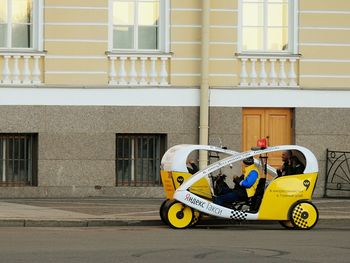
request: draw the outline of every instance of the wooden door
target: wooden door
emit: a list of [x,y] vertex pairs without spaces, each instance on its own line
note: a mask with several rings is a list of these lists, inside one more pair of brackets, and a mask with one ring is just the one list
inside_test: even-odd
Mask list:
[[[257,140],[263,138],[267,138],[269,146],[292,144],[292,110],[284,108],[245,108],[243,111],[243,151],[251,150],[251,147],[256,146]],[[268,161],[270,165],[277,167],[281,165],[281,152],[271,153],[270,152]]]

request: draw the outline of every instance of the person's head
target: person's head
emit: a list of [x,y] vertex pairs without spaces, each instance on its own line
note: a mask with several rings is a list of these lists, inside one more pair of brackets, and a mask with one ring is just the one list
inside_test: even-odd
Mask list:
[[286,162],[291,159],[292,155],[292,151],[291,150],[287,150],[282,152],[282,156],[281,157],[283,162]]
[[249,157],[245,159],[243,159],[243,164],[247,165],[248,166],[252,165],[253,163],[254,165],[254,158],[253,157]]

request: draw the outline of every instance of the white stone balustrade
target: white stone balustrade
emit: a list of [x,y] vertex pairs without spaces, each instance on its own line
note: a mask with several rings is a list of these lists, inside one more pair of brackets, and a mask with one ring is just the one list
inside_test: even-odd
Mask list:
[[248,55],[238,54],[237,57],[240,62],[240,77],[239,86],[264,87],[298,87],[298,77],[297,73],[299,57],[298,55],[281,55],[277,56],[259,55]]
[[5,52],[0,54],[0,85],[37,85],[42,84],[42,71],[40,67],[41,62],[41,58],[45,55],[43,52],[35,53],[23,53]]
[[130,54],[120,54],[108,53],[107,55],[109,59],[109,86],[114,86],[169,86],[169,66],[171,55],[169,54],[146,54],[142,55]]

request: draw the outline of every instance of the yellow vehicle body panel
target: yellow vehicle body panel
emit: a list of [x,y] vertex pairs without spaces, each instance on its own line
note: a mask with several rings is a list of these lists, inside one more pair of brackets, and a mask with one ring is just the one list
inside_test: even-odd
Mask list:
[[[161,177],[165,194],[166,194],[166,199],[173,199],[173,195],[176,189],[184,182],[193,175],[189,173],[169,171],[162,170],[161,173]],[[189,190],[194,194],[195,194],[204,198],[211,200],[212,198],[211,190],[208,182],[204,177],[197,182],[191,186]]]
[[288,220],[288,214],[290,209],[293,204],[300,200],[310,200],[316,183],[317,177],[317,173],[308,173],[310,174],[293,175],[280,177],[271,182],[269,186],[266,188],[259,211],[258,220]]

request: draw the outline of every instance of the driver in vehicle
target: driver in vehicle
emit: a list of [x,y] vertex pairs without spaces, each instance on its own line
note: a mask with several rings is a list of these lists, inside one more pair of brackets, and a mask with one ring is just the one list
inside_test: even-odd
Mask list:
[[249,157],[243,160],[243,174],[239,177],[234,177],[235,188],[225,192],[225,193],[214,198],[214,203],[223,206],[238,201],[245,201],[254,196],[258,183],[260,176],[259,170],[254,163],[253,157]]

